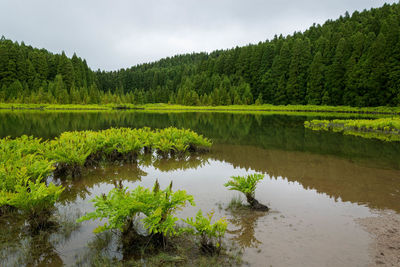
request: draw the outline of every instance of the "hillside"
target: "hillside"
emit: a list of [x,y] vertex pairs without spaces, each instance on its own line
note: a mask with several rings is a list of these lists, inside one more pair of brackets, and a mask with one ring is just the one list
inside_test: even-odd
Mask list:
[[57,103],[107,103],[114,102],[147,103],[166,102],[189,105],[219,105],[265,103],[276,104],[295,104],[367,106],[400,106],[400,3],[360,12],[348,13],[336,20],[329,20],[322,25],[314,25],[304,32],[286,36],[276,36],[271,40],[252,45],[207,53],[197,53],[180,55],[112,72],[102,71],[93,72],[84,61],[75,55],[70,59],[63,54],[55,55],[45,50],[40,50],[2,38],[0,42],[0,102]]

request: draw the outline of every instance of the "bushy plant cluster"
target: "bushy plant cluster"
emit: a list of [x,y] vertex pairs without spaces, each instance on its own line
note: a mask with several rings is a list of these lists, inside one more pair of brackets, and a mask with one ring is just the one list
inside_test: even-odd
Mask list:
[[[128,189],[121,186],[115,188],[106,195],[97,196],[93,201],[96,208],[94,212],[89,213],[77,220],[79,222],[98,219],[107,219],[108,222],[98,227],[93,231],[97,233],[109,230],[119,230],[122,234],[122,241],[124,245],[136,244],[140,244],[142,240],[147,238],[146,243],[153,241],[158,242],[158,244],[165,244],[166,238],[179,235],[183,233],[188,233],[201,236],[201,247],[208,248],[207,252],[211,252],[220,247],[222,237],[224,236],[227,225],[226,219],[221,219],[211,224],[212,212],[205,218],[200,209],[195,219],[189,218],[183,220],[191,227],[182,227],[178,229],[177,224],[179,219],[176,215],[176,211],[180,210],[188,204],[195,205],[193,196],[182,190],[172,191],[172,181],[169,186],[162,191],[157,180],[152,189],[146,188],[139,186],[130,191]],[[139,221],[148,232],[140,234],[135,226]],[[214,239],[218,240],[215,245]]]
[[345,134],[350,135],[358,136],[366,138],[372,138],[379,139],[385,141],[400,141],[400,118],[395,117],[391,118],[384,118],[368,120],[369,119],[355,120],[317,120],[305,121],[304,126],[309,129],[319,131],[319,130],[328,131],[340,132]]
[[166,189],[161,190],[157,181],[152,189],[145,188],[141,186],[137,186],[134,190],[130,191],[126,188],[117,187],[112,190],[106,195],[97,196],[93,201],[96,208],[94,212],[88,213],[78,220],[80,222],[95,219],[102,219],[107,218],[108,222],[103,225],[96,228],[93,232],[97,233],[112,229],[117,229],[123,232],[130,228],[129,225],[134,221],[138,219],[140,215],[145,215],[142,221],[149,234],[162,234],[165,236],[177,234],[174,228],[175,222],[179,219],[175,217],[175,212],[188,204],[195,205],[194,200],[192,196],[187,194],[185,190],[172,191],[172,183]]
[[[157,244],[165,244],[166,237],[177,236],[185,233],[191,235],[198,236],[200,240],[199,245],[202,252],[209,254],[220,253],[222,241],[228,226],[226,219],[222,218],[212,223],[212,218],[215,212],[210,212],[205,217],[200,209],[195,216],[180,220],[186,225],[177,225],[178,219],[176,212],[188,204],[195,205],[193,196],[189,195],[184,190],[172,191],[172,182],[166,189],[161,190],[157,180],[151,190],[140,186],[130,191],[122,186],[122,183],[118,185],[106,195],[104,194],[93,199],[95,210],[78,219],[78,223],[89,220],[106,219],[106,223],[98,227],[93,231],[97,233],[109,230],[119,230],[121,233],[123,248],[128,249],[135,243],[142,250],[141,244],[147,246],[151,240]],[[256,210],[267,211],[270,209],[266,206],[261,204],[254,198],[256,186],[265,176],[261,174],[251,174],[246,176],[232,176],[230,180],[224,185],[231,190],[237,190],[245,194],[252,209]],[[139,233],[138,229],[140,224],[146,229],[147,233]]]
[[45,180],[51,173],[54,169],[54,162],[48,159],[44,154],[44,143],[39,139],[31,137],[23,136],[13,140],[8,138],[0,139],[0,213],[5,212],[11,209],[17,209],[27,214],[32,229],[39,229],[46,226],[52,209],[55,203],[63,190],[62,186],[57,186],[52,183],[47,185]]
[[146,153],[154,149],[162,156],[166,157],[177,153],[182,154],[189,151],[195,151],[203,147],[207,148],[211,146],[211,142],[207,139],[190,130],[171,128],[152,130],[146,127],[141,129],[119,128],[112,128],[100,131],[91,131],[69,132],[63,133],[60,137],[48,142],[46,153],[48,158],[57,162],[57,170],[62,171],[74,169],[78,171],[86,164],[91,164],[96,163],[102,160],[111,161],[117,160],[134,159],[142,152]]
[[219,253],[221,246],[222,242],[222,238],[224,237],[227,227],[227,222],[225,218],[220,219],[213,223],[210,223],[215,212],[209,212],[205,217],[200,209],[193,220],[192,217],[182,220],[190,226],[182,229],[183,232],[187,232],[195,235],[200,236],[200,246],[202,251],[212,254],[216,252]]
[[[0,140],[0,213],[13,208],[27,212],[34,222],[39,218],[44,219],[48,218],[52,208],[63,190],[62,186],[57,186],[51,183],[47,185],[45,180],[54,170],[56,174],[70,174],[74,176],[80,173],[81,168],[86,165],[94,164],[102,160],[108,161],[113,160],[136,159],[139,153],[154,149],[166,157],[175,153],[184,153],[188,151],[194,151],[198,148],[211,146],[211,142],[205,138],[189,130],[183,130],[172,128],[153,130],[146,128],[139,129],[121,128],[113,128],[96,132],[92,131],[86,131],[64,132],[60,137],[47,141],[32,137],[24,136],[15,139],[5,138]],[[42,225],[44,222],[31,224]]]

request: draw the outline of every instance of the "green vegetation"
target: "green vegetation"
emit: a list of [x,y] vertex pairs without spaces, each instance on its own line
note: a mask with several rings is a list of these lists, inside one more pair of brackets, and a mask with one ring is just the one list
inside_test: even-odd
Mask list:
[[[97,196],[93,201],[96,208],[94,212],[89,213],[77,220],[79,222],[100,219],[107,219],[108,222],[100,226],[94,230],[95,234],[110,230],[118,230],[121,234],[121,239],[122,247],[125,253],[131,254],[139,251],[144,252],[150,248],[148,246],[151,242],[152,248],[156,249],[161,246],[166,248],[167,244],[167,238],[180,236],[185,233],[191,235],[200,236],[200,248],[202,252],[212,255],[221,251],[222,239],[224,237],[227,226],[227,221],[223,218],[211,223],[213,212],[204,217],[200,209],[195,218],[181,219],[190,226],[188,227],[178,227],[177,223],[179,219],[176,216],[176,211],[180,210],[188,204],[195,205],[193,196],[187,194],[185,190],[172,191],[172,181],[166,189],[161,190],[157,179],[152,190],[138,185],[134,190],[129,191],[120,184],[106,195]],[[146,233],[141,233],[138,229],[140,225],[144,226]]]
[[[180,234],[176,230],[176,223],[179,219],[176,216],[176,211],[185,207],[187,203],[195,205],[193,197],[182,190],[172,192],[172,183],[165,189],[161,191],[157,180],[152,190],[139,186],[130,192],[127,188],[118,187],[112,190],[107,195],[98,196],[93,200],[96,210],[81,217],[78,221],[80,222],[88,220],[101,219],[107,218],[109,222],[95,229],[96,233],[103,232],[107,230],[120,230],[122,233],[122,241],[125,250],[132,246],[142,246],[151,240],[165,245],[166,237]],[[146,216],[140,220],[143,224],[147,231],[146,235],[142,235],[134,228],[140,215]]]
[[54,206],[63,190],[62,186],[57,186],[52,183],[47,185],[39,178],[36,182],[28,181],[24,184],[15,186],[15,192],[11,193],[8,205],[12,206],[26,214],[28,218],[28,223],[34,233],[47,228],[53,224],[50,220],[50,218],[54,211]]
[[257,105],[238,105],[216,106],[189,106],[165,104],[147,104],[145,105],[137,105],[136,108],[140,108],[144,110],[149,110],[160,111],[164,110],[169,111],[191,111],[219,111],[228,112],[232,111],[243,112],[250,111],[283,112],[296,112],[305,114],[309,112],[322,113],[333,113],[366,114],[400,114],[400,107],[390,107],[386,106],[378,107],[362,107],[340,106],[312,105],[273,105],[269,104]]
[[228,224],[225,218],[220,219],[213,223],[211,222],[214,212],[207,213],[207,217],[204,217],[200,209],[196,215],[195,219],[191,218],[192,217],[182,220],[186,223],[192,227],[190,228],[183,228],[182,230],[189,233],[200,236],[200,247],[202,251],[211,255],[215,253],[219,254],[222,242],[222,237],[224,237]]
[[208,106],[261,104],[266,103],[278,105],[291,104],[295,105],[370,106],[398,106],[400,102],[400,78],[398,64],[400,56],[400,3],[395,3],[360,12],[356,11],[351,15],[347,13],[336,20],[328,20],[323,25],[315,24],[302,33],[298,32],[287,36],[277,35],[271,40],[252,45],[207,53],[195,53],[175,56],[117,71],[100,71],[94,72],[88,67],[86,62],[74,54],[71,59],[64,54],[53,54],[43,49],[37,49],[2,38],[0,42],[0,102],[15,103],[60,103],[86,104],[131,103],[135,104],[154,103],[167,103]]
[[56,186],[52,183],[46,186],[45,179],[54,170],[53,162],[47,159],[43,155],[43,144],[40,139],[24,136],[14,140],[7,138],[0,140],[0,215],[14,209],[18,209],[27,214],[29,223],[32,231],[35,232],[46,227],[54,204],[57,200],[63,190],[61,186]]
[[[0,136],[9,135],[13,137],[20,136],[25,133],[36,136],[40,136],[47,139],[51,139],[66,131],[74,129],[84,130],[89,129],[98,130],[110,127],[125,127],[140,128],[144,127],[159,128],[168,127],[172,125],[178,128],[192,129],[194,131],[210,138],[215,142],[221,144],[255,146],[269,150],[274,149],[289,151],[300,151],[321,154],[328,154],[358,162],[370,159],[379,165],[396,169],[400,168],[400,154],[393,147],[394,143],[371,142],[365,139],[335,134],[322,134],[304,129],[304,120],[321,119],[331,115],[333,119],[345,117],[352,119],[375,118],[383,117],[383,115],[364,115],[328,113],[323,114],[315,113],[291,113],[297,116],[283,115],[275,115],[275,113],[259,112],[235,112],[172,112],[164,111],[158,112],[154,111],[110,112],[75,112],[12,111],[0,111]],[[188,154],[192,158],[193,154]]]
[[[62,186],[56,186],[52,183],[46,184],[46,179],[53,171],[56,176],[65,175],[78,176],[83,166],[98,164],[101,161],[136,160],[137,156],[143,151],[154,149],[161,152],[164,158],[178,154],[203,150],[211,146],[211,142],[205,138],[189,130],[181,130],[171,127],[160,130],[150,130],[150,128],[135,129],[125,128],[113,128],[97,132],[92,131],[66,132],[53,140],[46,141],[36,138],[24,136],[15,139],[5,138],[0,140],[0,214],[15,209],[22,211],[28,215],[30,225],[34,231],[42,229],[47,225],[54,205],[63,190]],[[161,231],[154,227],[153,231]],[[168,218],[167,214],[161,213]],[[166,193],[166,197],[170,196]]]
[[83,166],[96,164],[102,161],[131,161],[135,160],[141,151],[147,152],[153,149],[165,158],[177,154],[183,154],[189,151],[194,152],[211,146],[211,142],[205,138],[189,130],[181,130],[172,127],[153,131],[148,128],[136,129],[122,128],[113,128],[96,132],[92,131],[68,132],[63,133],[60,137],[48,142],[46,146],[46,154],[48,158],[57,162],[55,173],[68,174],[75,176],[79,174]]
[[228,205],[226,209],[227,210],[236,210],[242,207],[243,207],[243,200],[240,195],[236,195],[238,196],[233,196]]
[[307,121],[303,124],[306,128],[314,130],[322,130],[326,131],[331,130],[335,132],[340,132],[344,134],[349,135],[359,136],[365,138],[370,138],[379,139],[385,141],[400,141],[400,118],[385,118],[370,120],[315,120]]
[[57,111],[79,111],[81,110],[95,112],[116,110],[120,109],[125,110],[132,110],[146,112],[184,112],[188,111],[205,112],[224,112],[247,113],[254,113],[258,114],[267,113],[289,114],[294,113],[297,115],[305,115],[308,113],[320,113],[326,116],[336,116],[339,114],[343,115],[360,114],[389,114],[400,114],[400,107],[390,107],[386,106],[374,107],[362,107],[340,106],[312,105],[273,105],[269,104],[257,105],[237,105],[215,106],[188,106],[173,104],[161,104],[163,103],[139,105],[131,104],[125,104],[121,105],[117,104],[99,105],[95,104],[89,105],[57,104],[22,104],[0,103],[0,109],[11,110],[23,110],[28,109],[54,112]]
[[224,184],[225,188],[226,187],[230,190],[235,190],[243,193],[246,197],[247,201],[252,209],[268,211],[270,209],[266,206],[261,204],[255,199],[255,195],[256,185],[264,178],[264,174],[249,174],[251,175],[243,176],[231,176],[231,180]]

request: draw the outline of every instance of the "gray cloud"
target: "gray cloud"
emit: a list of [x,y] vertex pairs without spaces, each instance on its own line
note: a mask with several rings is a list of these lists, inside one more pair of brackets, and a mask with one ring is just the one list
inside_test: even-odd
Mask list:
[[368,0],[338,0],[334,1],[308,0],[201,0],[149,0],[145,1],[131,0],[64,0],[0,0],[0,33],[13,40],[22,41],[33,46],[47,49],[57,54],[63,50],[70,56],[74,52],[86,60],[91,67],[109,70],[129,67],[136,64],[152,61],[168,56],[195,51],[211,51],[217,49],[223,49],[263,41],[281,33],[285,35],[304,30],[314,23],[322,23],[328,19],[334,19],[348,11],[367,9],[398,1]]

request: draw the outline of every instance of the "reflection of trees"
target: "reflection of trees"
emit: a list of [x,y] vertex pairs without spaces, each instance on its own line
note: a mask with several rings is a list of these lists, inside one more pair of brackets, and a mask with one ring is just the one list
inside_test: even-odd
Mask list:
[[[138,128],[146,126],[154,128],[162,128],[172,126],[180,128],[188,128],[200,133],[211,139],[216,143],[250,145],[270,149],[278,149],[290,151],[304,151],[319,154],[330,154],[354,160],[367,159],[381,162],[393,168],[400,169],[400,145],[396,143],[386,143],[375,140],[370,140],[329,132],[317,132],[305,129],[303,125],[304,121],[312,117],[280,115],[261,115],[222,113],[197,113],[193,112],[175,113],[157,113],[124,111],[96,112],[54,112],[32,111],[16,111],[12,112],[0,112],[0,136],[18,136],[26,134],[47,138],[51,138],[65,131],[76,130],[96,130],[114,127],[127,127]],[[311,118],[321,118],[315,116]]]
[[208,164],[208,158],[211,156],[207,153],[203,154],[199,154],[187,155],[183,157],[175,157],[164,159],[166,158],[156,158],[153,163],[153,166],[157,169],[164,172],[178,170],[196,169],[200,167],[202,167]]
[[63,266],[63,262],[56,247],[68,241],[71,237],[72,232],[79,226],[75,222],[77,214],[71,216],[71,214],[65,215],[59,214],[53,218],[57,222],[56,226],[45,231],[41,231],[37,234],[31,234],[25,224],[25,217],[17,213],[12,213],[0,217],[0,266]]
[[[17,136],[25,133],[46,138],[54,137],[67,130],[105,129],[111,127],[144,127],[161,128],[171,126],[182,128],[189,128],[210,138],[214,143],[212,151],[218,150],[218,146],[222,144],[225,151],[218,151],[214,158],[233,163],[234,165],[266,172],[273,176],[281,176],[302,183],[304,187],[311,187],[335,197],[340,197],[344,200],[379,203],[375,206],[392,207],[398,202],[398,193],[392,191],[397,188],[396,179],[392,177],[395,172],[389,173],[391,169],[400,170],[400,144],[395,142],[387,143],[328,132],[316,132],[303,128],[303,122],[311,117],[276,115],[260,115],[221,113],[197,113],[193,112],[179,113],[119,112],[45,112],[38,111],[25,112],[0,112],[0,136],[10,135]],[[70,195],[86,195],[85,189],[108,179],[107,176],[114,177],[111,173],[96,172],[92,175],[87,175],[79,181],[64,182],[65,185],[73,184],[73,188],[66,188],[67,191],[74,191]],[[148,159],[138,162],[144,166],[153,164],[161,170],[195,168],[203,165],[195,159],[181,162]],[[378,166],[371,173],[359,166]],[[123,177],[118,174],[118,178],[131,179],[135,170]],[[389,176],[384,183],[378,176]],[[349,164],[350,160],[361,164]],[[291,164],[281,164],[287,160]],[[296,163],[297,158],[303,164]],[[126,167],[119,168],[120,173]],[[375,189],[368,188],[373,184]],[[393,198],[391,202],[387,201],[388,198]],[[342,163],[349,168],[344,169]],[[334,155],[328,159],[323,158]],[[356,168],[358,174],[353,171]]]
[[15,254],[20,249],[21,243],[23,239],[22,234],[25,222],[24,218],[18,213],[11,213],[0,216],[0,266],[5,266],[12,265],[11,262],[16,258]]
[[255,234],[255,230],[257,222],[259,218],[265,216],[266,212],[253,211],[248,209],[242,208],[238,208],[231,211],[231,217],[232,218],[228,219],[229,223],[238,228],[234,230],[227,230],[227,233],[234,235],[232,239],[236,242],[242,247],[258,247],[258,245],[262,243],[256,238]]
[[45,232],[41,232],[41,234],[30,238],[28,244],[28,248],[26,254],[25,262],[27,266],[62,266],[63,262],[53,244],[50,240],[51,233]]
[[[94,261],[99,258],[104,258],[104,257],[116,259],[117,254],[119,257],[119,248],[115,246],[117,245],[118,241],[115,240],[119,238],[116,234],[115,236],[111,231],[108,231],[96,234],[92,239],[88,241],[84,249],[74,256],[77,260],[75,263],[76,266],[99,266],[99,263],[94,265]],[[111,262],[110,264],[102,263],[106,266],[111,266]]]
[[140,181],[143,176],[147,176],[147,173],[142,170],[139,166],[153,166],[163,172],[177,170],[197,169],[199,167],[206,165],[210,156],[209,153],[196,153],[179,157],[163,158],[151,155],[151,154],[140,156],[137,163],[118,165],[108,164],[103,167],[90,168],[85,170],[82,176],[72,179],[68,178],[59,180],[65,189],[61,198],[61,203],[72,202],[78,198],[85,199],[93,187],[102,183],[114,184],[120,180],[125,181]]
[[86,169],[83,175],[74,179],[70,179],[68,178],[60,180],[60,182],[63,186],[65,188],[63,193],[61,196],[61,202],[64,204],[69,202],[73,202],[79,197],[84,200],[90,193],[90,189],[99,184],[104,183],[113,184],[119,180],[130,181],[140,181],[142,177],[147,175],[147,173],[140,169],[140,167],[135,163],[133,164],[125,164],[121,166],[119,165],[108,164],[104,167],[99,167]]
[[300,183],[304,188],[316,189],[317,192],[326,194],[335,199],[339,198],[343,201],[349,201],[355,203],[367,204],[372,208],[400,210],[399,202],[400,204],[399,184],[400,170],[376,168],[369,161],[369,166],[363,166],[367,164],[356,164],[348,160],[326,155],[320,155],[311,153],[286,151],[280,150],[267,150],[252,146],[222,145],[214,145],[211,157],[216,160],[223,161],[231,163],[235,167],[250,169],[264,173],[268,173],[270,177],[281,177],[285,178],[289,181]]

